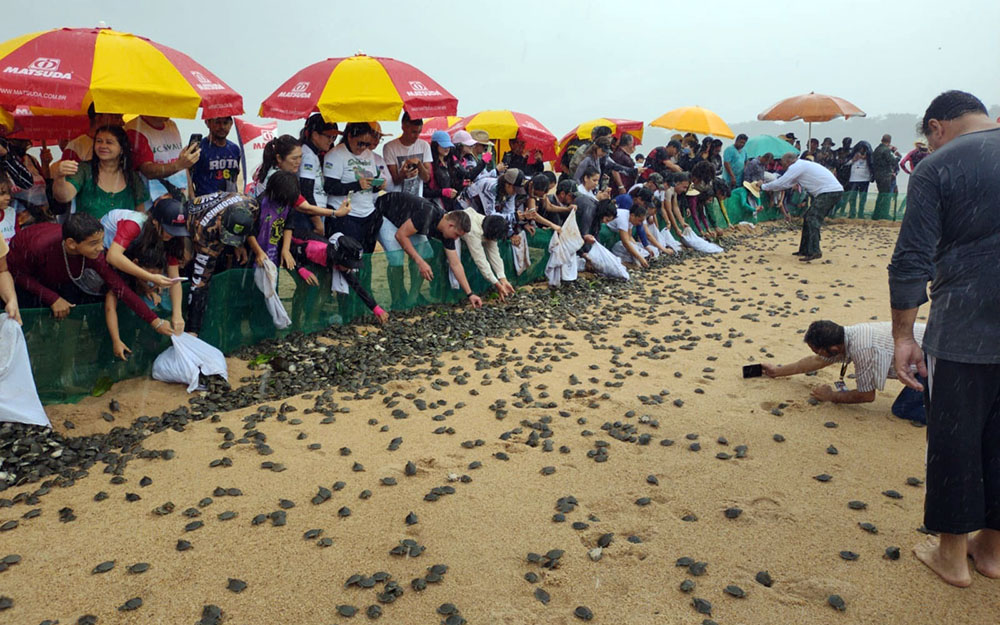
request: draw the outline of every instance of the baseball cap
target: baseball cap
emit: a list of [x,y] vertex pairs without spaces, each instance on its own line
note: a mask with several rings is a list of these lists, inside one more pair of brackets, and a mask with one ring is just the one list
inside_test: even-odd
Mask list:
[[491,143],[489,135],[487,131],[483,130],[474,130],[470,131],[471,137],[478,143],[488,145]]
[[523,173],[518,168],[508,168],[505,172],[502,178],[504,182],[511,184],[516,187],[522,187],[524,184],[525,178]]
[[445,130],[438,130],[433,132],[431,138],[432,142],[437,143],[439,147],[444,147],[449,148],[455,146],[451,138]]
[[361,267],[363,259],[363,246],[355,239],[346,235],[342,235],[336,239],[335,243],[331,244],[333,250],[331,259],[334,265],[344,266],[350,269],[357,269]]
[[470,147],[476,144],[477,142],[468,131],[460,130],[456,131],[452,139],[454,143],[459,144]]
[[158,222],[166,233],[178,237],[186,237],[190,236],[187,226],[186,218],[183,205],[180,201],[169,196],[163,196],[155,201],[150,210],[150,217]]
[[633,205],[633,201],[631,197],[627,194],[622,194],[615,197],[614,200],[618,208],[623,210],[627,210],[631,209]]
[[647,180],[653,183],[659,187],[664,184],[664,179],[662,175],[657,172],[653,172],[655,173],[650,174]]
[[220,239],[223,244],[228,246],[237,247],[243,245],[252,228],[254,221],[254,217],[253,213],[248,205],[244,203],[239,203],[231,206],[226,210],[222,218],[222,230],[220,235]]

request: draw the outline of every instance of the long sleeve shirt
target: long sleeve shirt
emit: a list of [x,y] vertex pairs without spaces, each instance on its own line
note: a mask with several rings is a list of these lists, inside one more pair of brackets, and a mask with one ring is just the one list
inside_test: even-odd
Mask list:
[[792,188],[796,185],[800,186],[808,193],[815,196],[823,193],[843,191],[843,187],[833,174],[826,168],[814,162],[802,159],[798,159],[790,165],[783,175],[774,181],[762,184],[761,189],[765,191],[779,191]]
[[106,286],[119,300],[124,302],[137,316],[150,324],[157,317],[144,302],[126,285],[122,279],[107,263],[103,252],[94,261],[79,255],[64,255],[63,246],[62,227],[55,223],[40,223],[24,229],[13,238],[7,264],[17,286],[35,295],[47,306],[54,304],[61,296],[59,291],[72,282],[71,274],[79,276],[85,268],[93,269],[104,281]]
[[481,274],[491,285],[495,285],[498,281],[506,279],[503,262],[499,253],[497,242],[483,239],[482,221],[486,218],[472,208],[467,208],[463,211],[470,216],[471,230],[461,237]]
[[34,181],[33,177],[21,160],[8,148],[7,154],[0,159],[0,166],[10,179],[13,185],[21,190],[29,189],[34,185]]
[[927,284],[931,280],[930,298],[932,302],[923,347],[932,356],[957,362],[977,364],[1000,364],[1000,280],[997,275],[997,261],[1000,257],[1000,179],[994,170],[1000,158],[1000,129],[969,133],[958,137],[924,159],[910,177],[907,208],[888,270],[891,308],[898,310],[914,309],[928,301]]

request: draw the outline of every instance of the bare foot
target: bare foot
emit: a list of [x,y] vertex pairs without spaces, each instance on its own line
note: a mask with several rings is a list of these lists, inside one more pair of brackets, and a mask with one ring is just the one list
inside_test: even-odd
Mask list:
[[984,576],[996,579],[1000,578],[1000,553],[997,548],[1000,543],[995,535],[988,534],[989,530],[983,530],[968,540],[968,555],[972,557],[977,571]]
[[960,564],[950,561],[942,555],[940,547],[936,539],[928,538],[928,540],[913,547],[913,554],[946,582],[957,587],[967,587],[971,585],[971,577],[966,559],[962,558]]

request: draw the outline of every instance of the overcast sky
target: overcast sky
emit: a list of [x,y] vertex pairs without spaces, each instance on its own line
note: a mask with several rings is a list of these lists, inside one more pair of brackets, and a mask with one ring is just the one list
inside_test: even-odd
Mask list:
[[695,104],[710,108],[732,123],[744,122],[783,97],[814,91],[846,97],[871,115],[922,112],[936,93],[955,87],[973,92],[988,105],[1000,102],[1000,36],[1000,1],[994,0],[849,0],[825,1],[529,0],[442,2],[382,2],[175,0],[167,2],[104,0],[58,0],[47,2],[21,2],[0,21],[0,39],[61,26],[88,27],[102,20],[115,29],[140,34],[187,53],[242,93],[248,117],[255,117],[261,100],[298,69],[327,57],[347,56],[357,52],[397,58],[421,68],[458,97],[460,115],[491,108],[509,108],[531,114],[560,136],[582,121],[603,115],[649,121],[672,108]]

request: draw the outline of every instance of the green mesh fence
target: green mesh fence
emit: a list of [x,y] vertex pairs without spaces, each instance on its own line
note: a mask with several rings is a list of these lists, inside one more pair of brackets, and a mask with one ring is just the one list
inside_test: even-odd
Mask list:
[[[105,391],[113,382],[149,374],[155,357],[170,345],[169,339],[156,333],[122,304],[118,310],[121,339],[133,352],[126,362],[114,357],[101,304],[77,305],[65,320],[53,320],[50,309],[22,309],[23,327],[38,393],[44,403],[67,403]],[[330,292],[330,274],[324,271],[316,272],[321,286],[311,287],[295,274],[279,269],[278,293],[293,324],[283,331],[276,330],[254,283],[252,270],[236,269],[213,276],[201,338],[228,354],[242,347],[296,331],[313,332],[371,314],[355,293],[345,296]],[[428,304],[452,304],[464,301],[464,293],[450,287],[447,264],[440,243],[432,240],[418,250],[433,268],[434,277],[430,282],[421,279],[415,263],[401,252],[371,254],[366,257],[359,277],[385,310],[401,311]],[[510,245],[499,246],[508,280],[517,287],[544,280],[551,232],[540,229],[528,239],[531,263],[520,275],[516,274]],[[782,218],[778,208],[765,208],[755,217],[742,189],[738,189],[725,204],[731,223],[761,221]],[[864,207],[866,219],[876,212],[889,210],[889,219],[902,219],[906,197],[868,197],[858,198],[857,205]],[[463,248],[462,262],[472,290],[483,295],[491,289]],[[598,238],[609,250],[618,240],[618,235],[604,226]],[[850,205],[845,203],[843,210],[849,214]],[[169,318],[169,314],[158,310],[161,317]]]

